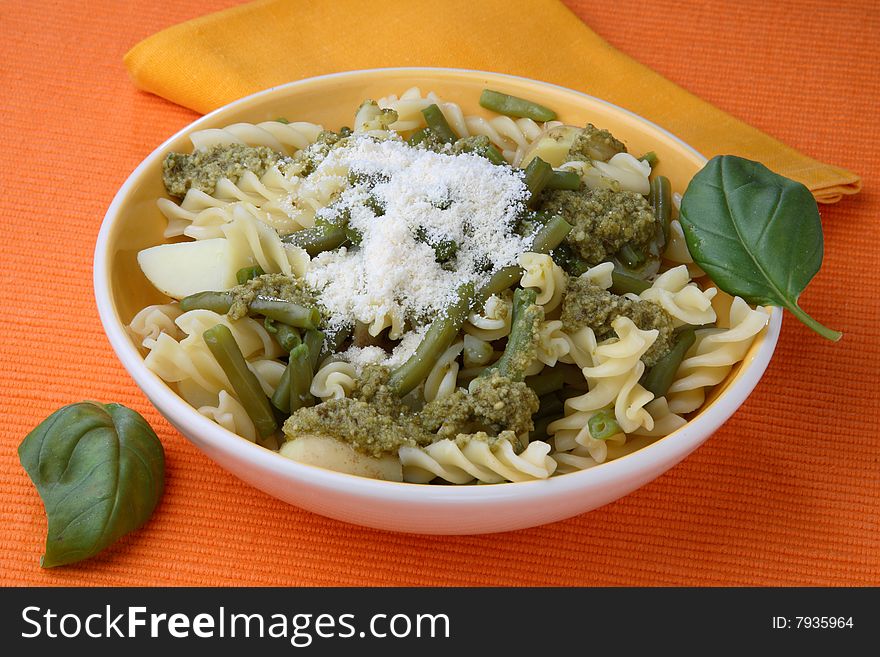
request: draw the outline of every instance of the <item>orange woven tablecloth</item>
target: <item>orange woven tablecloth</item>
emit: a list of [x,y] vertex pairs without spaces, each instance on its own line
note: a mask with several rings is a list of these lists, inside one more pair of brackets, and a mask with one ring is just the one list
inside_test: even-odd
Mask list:
[[[821,209],[826,235],[825,264],[801,301],[810,313],[846,334],[838,345],[822,340],[794,320],[786,321],[777,352],[761,384],[735,417],[685,462],[633,494],[600,510],[560,523],[514,533],[468,537],[427,537],[387,533],[346,525],[283,504],[233,478],[190,445],[150,405],[115,358],[101,328],[92,296],[91,261],[100,221],[114,193],[137,163],[165,138],[194,119],[195,113],[134,89],[122,65],[122,55],[139,40],[172,24],[235,4],[230,0],[164,0],[150,3],[122,2],[0,4],[2,119],[0,123],[0,218],[4,311],[0,317],[0,395],[4,417],[0,435],[0,584],[22,585],[880,585],[880,440],[875,434],[879,412],[874,383],[880,368],[878,281],[880,277],[880,166],[876,119],[880,87],[875,64],[880,58],[880,20],[871,2],[745,0],[737,3],[654,0],[649,13],[636,0],[567,0],[569,7],[611,44],[717,106],[811,156],[861,174],[863,193]],[[17,459],[16,449],[24,435],[57,406],[84,399],[121,402],[141,412],[157,430],[167,454],[167,490],[151,523],[85,564],[45,572],[38,567],[46,530],[42,504]]]

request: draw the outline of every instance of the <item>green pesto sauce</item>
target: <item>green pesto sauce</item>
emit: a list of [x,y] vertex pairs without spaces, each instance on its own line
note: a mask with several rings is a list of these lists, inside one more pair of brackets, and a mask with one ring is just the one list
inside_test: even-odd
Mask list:
[[577,136],[569,150],[568,159],[575,161],[588,161],[597,160],[605,162],[616,154],[627,151],[625,145],[614,137],[609,131],[597,128],[591,124],[587,124]]
[[506,429],[518,435],[533,429],[532,417],[540,405],[537,396],[524,382],[516,382],[495,373],[489,376],[476,378],[472,383],[470,393],[459,389],[448,396],[425,405],[420,414],[421,421],[424,427],[439,438],[454,438],[460,434],[471,434],[482,432],[497,436]]
[[252,147],[239,144],[215,145],[205,151],[196,151],[191,154],[169,153],[163,163],[163,179],[166,189],[171,196],[183,197],[189,189],[193,188],[213,195],[217,182],[222,178],[228,178],[235,183],[244,172],[250,171],[259,177],[263,176],[269,168],[279,163],[283,156],[265,146]]
[[299,409],[284,423],[283,430],[289,441],[303,434],[325,435],[344,441],[363,454],[373,457],[396,452],[401,446],[425,446],[445,438],[453,439],[461,446],[471,439],[485,440],[492,446],[499,440],[510,440],[518,452],[523,448],[516,437],[533,429],[531,417],[538,409],[538,398],[527,385],[496,375],[475,380],[471,394],[459,390],[446,398],[426,404],[420,412],[412,410],[399,400],[387,387],[388,369],[381,366],[367,366],[350,398],[332,399],[312,407]]
[[232,288],[233,302],[228,313],[230,319],[235,320],[247,315],[249,304],[258,296],[286,301],[308,307],[316,307],[323,310],[317,302],[317,294],[301,279],[297,277],[283,274],[264,274],[248,281],[244,284]]
[[670,351],[674,343],[674,329],[673,318],[659,305],[649,301],[635,301],[612,293],[594,284],[586,278],[573,278],[569,280],[564,297],[561,318],[564,329],[568,332],[573,332],[585,326],[592,328],[598,341],[615,336],[611,324],[619,315],[627,316],[639,329],[646,330],[656,329],[660,332],[655,342],[641,358],[647,367],[651,367]]
[[638,249],[646,250],[654,236],[656,219],[649,202],[637,192],[584,189],[577,190],[551,190],[542,194],[539,208],[546,213],[559,215],[574,226],[564,242],[573,252],[591,265],[597,264],[617,253],[624,245],[629,244]]

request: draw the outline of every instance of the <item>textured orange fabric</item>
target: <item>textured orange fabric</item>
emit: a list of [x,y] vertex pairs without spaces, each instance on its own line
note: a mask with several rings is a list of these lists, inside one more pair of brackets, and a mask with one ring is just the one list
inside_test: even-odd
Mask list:
[[[648,13],[637,0],[571,0],[568,6],[609,43],[700,97],[812,157],[862,174],[864,193],[822,209],[827,251],[823,268],[800,301],[811,314],[846,333],[839,344],[824,341],[790,318],[785,322],[776,355],[757,389],[736,415],[685,462],[626,498],[583,516],[539,528],[490,536],[432,537],[386,533],[339,523],[283,504],[233,478],[190,445],[151,406],[115,358],[102,332],[92,296],[91,266],[94,243],[103,213],[127,175],[158,143],[196,117],[195,113],[133,88],[121,60],[134,43],[166,27],[232,5],[228,0],[165,0],[154,2],[56,3],[7,3],[0,6],[3,120],[0,124],[0,217],[4,311],[0,316],[0,404],[0,582],[6,585],[782,585],[879,585],[880,577],[880,449],[876,381],[880,366],[878,283],[880,279],[880,166],[876,119],[880,87],[875,64],[880,58],[880,19],[872,3],[801,0],[686,3],[679,0],[654,0]],[[46,527],[42,504],[17,459],[16,449],[24,435],[57,406],[84,399],[121,402],[143,413],[158,432],[167,453],[167,490],[150,523],[85,564],[45,572],[38,568]]]
[[[859,177],[841,168],[817,162],[706,103],[610,46],[557,0],[481,0],[476,7],[471,0],[445,0],[442,11],[434,11],[434,0],[413,0],[403,3],[364,3],[359,0],[336,0],[332,3],[301,0],[259,0],[171,27],[139,43],[125,55],[125,63],[135,81],[141,88],[203,113],[262,89],[305,77],[351,69],[414,65],[447,66],[512,73],[582,90],[636,112],[678,135],[706,156],[726,153],[761,161],[773,170],[804,183],[820,201],[833,202],[860,189]],[[401,38],[401,26],[408,26],[409,37]],[[467,26],[462,25],[462,16],[468,15]]]

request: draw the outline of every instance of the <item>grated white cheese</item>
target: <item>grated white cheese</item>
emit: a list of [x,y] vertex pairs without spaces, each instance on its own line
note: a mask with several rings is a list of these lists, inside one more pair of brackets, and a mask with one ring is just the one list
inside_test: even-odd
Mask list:
[[[349,184],[331,205],[318,211],[317,216],[332,217],[343,211],[349,215],[349,226],[363,234],[359,247],[325,252],[313,258],[305,280],[320,292],[322,304],[331,312],[331,325],[350,325],[356,321],[369,325],[373,335],[390,326],[389,338],[400,339],[408,320],[430,321],[455,299],[457,289],[468,281],[478,287],[488,280],[490,271],[515,263],[518,255],[528,249],[531,240],[512,233],[512,228],[529,194],[521,171],[494,165],[476,154],[444,154],[413,148],[400,141],[353,136],[346,144],[331,150],[312,173],[322,179],[328,171],[337,179],[342,171],[357,173],[374,181]],[[430,241],[453,240],[459,247],[450,271],[435,261],[434,248],[415,237],[420,229]],[[380,217],[364,202],[371,198],[385,209]]]
[[423,326],[417,329],[407,331],[396,345],[391,355],[380,347],[374,346],[360,347],[352,346],[340,355],[342,359],[352,364],[359,376],[365,366],[369,364],[380,364],[392,369],[400,366],[414,353],[427,332],[428,326]]

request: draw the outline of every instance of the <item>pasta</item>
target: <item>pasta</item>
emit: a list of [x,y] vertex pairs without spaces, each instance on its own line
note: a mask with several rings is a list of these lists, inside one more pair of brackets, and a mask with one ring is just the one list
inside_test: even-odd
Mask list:
[[129,330],[142,346],[146,346],[149,342],[157,339],[164,332],[172,337],[181,337],[181,333],[174,321],[183,313],[176,304],[154,304],[141,309],[132,319],[129,325]]
[[697,340],[678,369],[675,380],[669,388],[669,408],[675,413],[690,413],[701,406],[705,398],[704,389],[717,384],[724,380],[731,370],[734,364],[742,360],[753,339],[766,325],[769,320],[769,314],[762,308],[752,309],[738,296],[731,305],[729,319],[729,329],[703,329],[697,332]]
[[225,390],[219,390],[218,402],[215,406],[207,405],[198,408],[199,413],[210,418],[222,427],[255,443],[257,436],[256,428],[242,405],[231,395]]
[[437,400],[448,396],[454,392],[457,386],[457,378],[459,367],[457,359],[464,349],[464,340],[457,342],[451,346],[439,357],[425,380],[423,395],[426,402]]
[[191,142],[196,150],[206,150],[212,147],[233,144],[241,144],[251,146],[265,146],[284,154],[291,155],[315,142],[323,129],[320,125],[303,122],[286,123],[275,121],[267,121],[256,124],[240,123],[230,125],[222,129],[207,129],[194,132],[190,135]]
[[698,326],[715,322],[716,315],[711,303],[713,297],[717,294],[717,289],[712,287],[702,290],[695,284],[690,282],[690,278],[686,266],[682,265],[664,272],[657,277],[650,288],[641,293],[640,298],[644,300],[651,301],[659,305],[668,312],[678,325],[688,324]]
[[483,313],[471,312],[463,330],[469,335],[485,341],[497,340],[505,337],[510,333],[512,316],[512,301],[510,297],[493,295],[485,303]]
[[336,399],[349,396],[355,385],[357,374],[355,367],[350,363],[344,361],[335,360],[322,363],[311,382],[310,393],[321,400]]
[[531,119],[525,118],[514,119],[504,116],[497,116],[489,119],[479,116],[466,116],[457,104],[440,99],[437,95],[431,92],[423,97],[420,88],[412,87],[399,96],[391,95],[382,98],[377,101],[380,107],[392,109],[398,113],[398,120],[390,125],[391,129],[398,132],[412,131],[425,125],[421,111],[432,104],[438,105],[446,120],[455,132],[462,137],[485,135],[497,147],[508,162],[516,166],[522,160],[523,154],[528,147],[541,133],[543,129],[557,125],[558,121],[540,124]]
[[707,390],[723,382],[767,324],[767,312],[720,292],[693,263],[679,221],[643,197],[662,188],[647,158],[639,159],[605,130],[564,124],[525,102],[523,116],[465,112],[460,104],[415,87],[360,104],[353,114],[353,129],[325,130],[318,124],[282,120],[244,123],[193,132],[191,154],[169,154],[162,174],[169,197],[157,199],[169,242],[142,250],[137,258],[145,277],[170,300],[143,308],[131,319],[129,330],[151,369],[202,415],[230,431],[294,461],[355,475],[408,483],[491,484],[540,480],[590,468],[638,450],[680,429],[705,402]]
[[563,269],[554,263],[550,255],[527,252],[518,257],[518,262],[524,271],[521,281],[522,287],[533,287],[539,290],[536,302],[544,307],[545,312],[550,312],[554,310],[560,305],[567,281],[567,277]]
[[525,481],[533,479],[545,479],[553,473],[556,467],[555,461],[548,456],[551,446],[540,441],[531,442],[522,453],[516,455],[509,441],[500,441],[494,449],[484,441],[472,440],[462,448],[446,438],[421,449],[401,447],[399,455],[403,468],[403,480],[415,483],[425,483],[437,477],[451,483],[462,484],[478,481],[484,483],[498,483],[504,481]]
[[631,432],[643,426],[650,430],[653,426],[653,420],[643,406],[653,398],[652,394],[640,386],[638,382],[644,370],[644,364],[640,359],[657,338],[657,329],[642,331],[628,317],[619,316],[612,324],[617,337],[597,346],[594,351],[593,359],[597,365],[583,368],[583,373],[592,383],[589,393],[569,400],[567,406],[578,411],[595,411],[612,404],[618,423],[625,432]]

